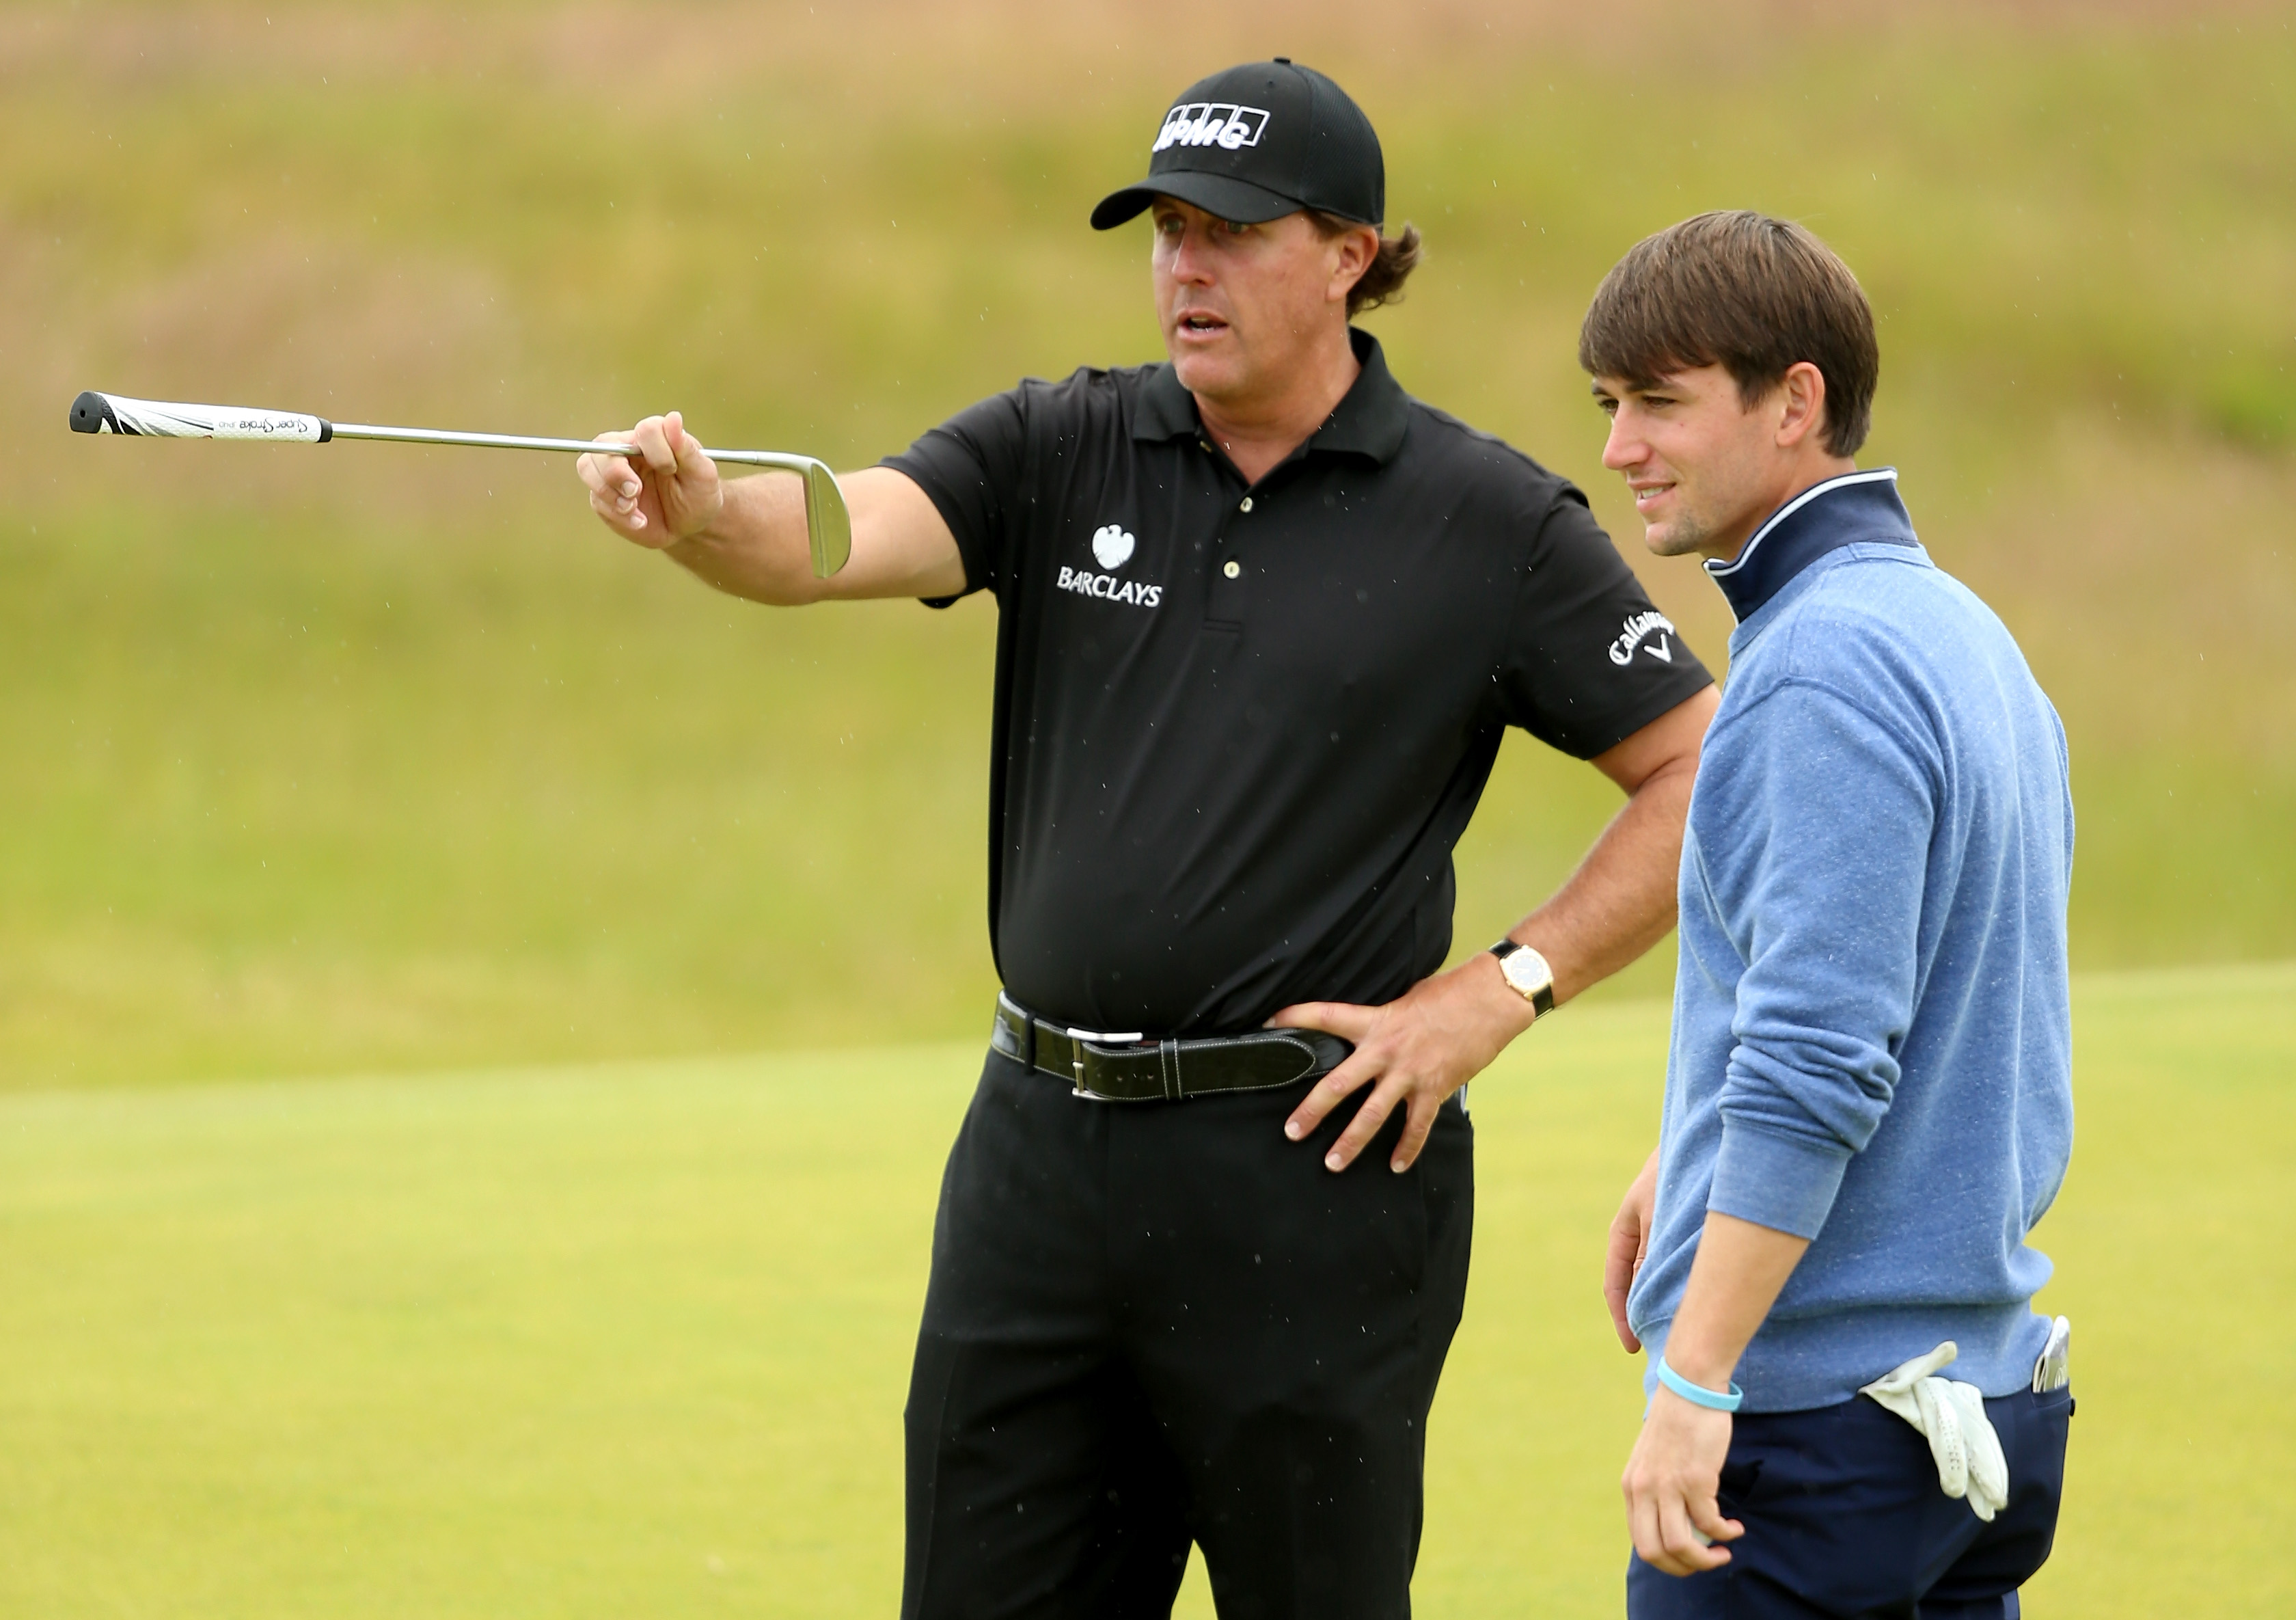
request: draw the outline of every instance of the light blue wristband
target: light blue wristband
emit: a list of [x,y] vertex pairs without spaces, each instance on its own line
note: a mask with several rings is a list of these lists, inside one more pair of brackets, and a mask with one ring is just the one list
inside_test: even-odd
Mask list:
[[1655,1373],[1661,1385],[1683,1399],[1701,1408],[1733,1414],[1742,1407],[1743,1390],[1733,1381],[1726,1394],[1718,1393],[1691,1382],[1671,1368],[1661,1354],[1656,1362]]

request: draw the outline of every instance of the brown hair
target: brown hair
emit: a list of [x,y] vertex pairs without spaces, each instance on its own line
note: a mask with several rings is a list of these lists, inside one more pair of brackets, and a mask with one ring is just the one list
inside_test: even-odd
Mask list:
[[1814,364],[1824,378],[1825,446],[1835,456],[1852,456],[1867,437],[1880,363],[1872,310],[1853,274],[1832,250],[1801,226],[1747,210],[1703,213],[1643,239],[1603,277],[1581,326],[1578,358],[1585,371],[1644,388],[1670,372],[1719,363],[1736,382],[1742,403],[1749,408],[1780,382],[1793,364]]
[[[1422,238],[1414,227],[1407,224],[1399,236],[1382,236],[1374,259],[1350,290],[1346,310],[1350,319],[1364,310],[1400,301],[1404,284],[1422,258]],[[1327,241],[1360,227],[1362,223],[1310,209],[1304,210],[1321,235]]]

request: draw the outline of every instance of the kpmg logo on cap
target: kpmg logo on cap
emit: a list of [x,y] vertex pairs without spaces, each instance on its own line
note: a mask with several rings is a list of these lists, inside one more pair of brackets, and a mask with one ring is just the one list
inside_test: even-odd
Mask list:
[[1152,150],[1152,156],[1174,146],[1218,147],[1230,151],[1259,144],[1270,114],[1265,110],[1232,103],[1201,103],[1178,104],[1170,110]]

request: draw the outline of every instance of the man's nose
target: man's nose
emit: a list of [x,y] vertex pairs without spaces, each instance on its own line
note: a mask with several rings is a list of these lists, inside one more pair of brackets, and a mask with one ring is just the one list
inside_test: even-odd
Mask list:
[[1608,471],[1625,472],[1647,458],[1647,449],[1625,412],[1620,412],[1611,417],[1601,463]]
[[1173,251],[1170,272],[1175,280],[1195,284],[1207,284],[1210,281],[1210,257],[1206,251],[1202,235],[1198,228],[1191,227],[1183,232]]

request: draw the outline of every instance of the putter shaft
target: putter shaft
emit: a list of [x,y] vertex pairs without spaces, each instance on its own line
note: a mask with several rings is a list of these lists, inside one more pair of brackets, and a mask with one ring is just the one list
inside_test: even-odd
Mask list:
[[[342,439],[566,453],[639,455],[635,446],[590,440],[339,423],[309,415],[246,407],[142,400],[86,391],[76,398],[69,419],[74,432],[134,436],[255,440],[323,443]],[[806,480],[805,505],[812,564],[816,577],[826,578],[840,571],[849,556],[852,537],[850,514],[832,471],[817,458],[792,453],[703,448],[702,454],[713,461],[791,472]]]
[[[637,447],[613,442],[365,424],[330,423],[330,438],[571,453],[619,454],[633,457],[642,454]],[[816,459],[793,453],[738,449],[722,450],[704,447],[701,454],[716,462],[779,468],[803,473]]]

